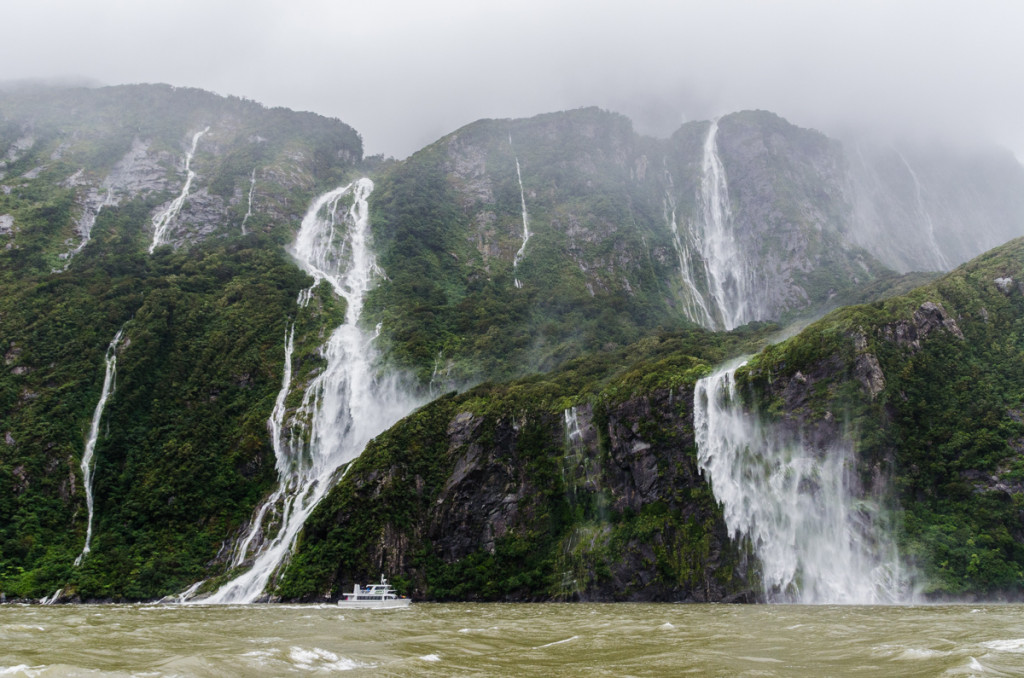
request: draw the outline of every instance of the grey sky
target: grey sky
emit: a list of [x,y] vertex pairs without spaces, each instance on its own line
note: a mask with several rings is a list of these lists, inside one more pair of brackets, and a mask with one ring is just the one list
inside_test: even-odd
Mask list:
[[922,134],[1003,143],[1024,158],[1024,3],[1016,1],[862,0],[839,3],[825,0],[668,2],[659,0],[531,0],[492,2],[485,0],[235,0],[0,0],[0,80],[79,75],[106,83],[158,82],[197,87],[340,118],[362,133],[367,151],[402,157],[462,125],[483,117],[518,117],[593,104],[628,114],[642,132],[667,133],[685,119],[703,119],[746,107],[773,110],[796,123],[835,132],[847,126],[883,126]]

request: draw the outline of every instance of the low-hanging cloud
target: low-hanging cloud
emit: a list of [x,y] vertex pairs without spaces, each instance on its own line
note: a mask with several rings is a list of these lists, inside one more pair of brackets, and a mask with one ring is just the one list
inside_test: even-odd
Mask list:
[[696,2],[666,2],[657,0],[482,3],[471,0],[344,2],[325,0],[225,2],[190,0],[167,2],[15,0],[4,7],[5,36],[0,45],[1,78],[8,79],[78,75],[108,83],[159,82],[198,87],[341,118],[363,134],[367,152],[402,156],[480,117],[518,117],[594,104],[630,115],[641,132],[664,135],[688,119],[702,119],[745,108],[770,109],[799,124],[831,131],[878,128],[1005,144],[1024,156],[1024,40],[1024,4],[1009,2],[968,3],[935,1],[824,3],[815,0]]

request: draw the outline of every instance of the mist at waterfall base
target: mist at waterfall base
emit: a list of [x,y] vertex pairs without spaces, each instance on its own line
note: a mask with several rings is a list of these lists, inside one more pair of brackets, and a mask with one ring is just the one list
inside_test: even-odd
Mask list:
[[748,540],[760,564],[763,594],[769,602],[872,604],[912,602],[908,575],[904,572],[880,505],[857,492],[852,447],[847,443],[820,450],[813,449],[796,435],[760,420],[756,412],[745,411],[737,394],[735,373],[744,363],[743,359],[725,364],[697,383],[694,394],[694,425],[699,464],[723,509],[725,521],[733,537]]
[[[203,601],[207,603],[250,603],[259,599],[290,553],[304,522],[339,478],[339,470],[359,456],[370,439],[395,423],[420,403],[402,390],[397,376],[377,374],[373,344],[376,334],[369,334],[360,327],[364,296],[380,273],[369,245],[368,199],[373,189],[373,182],[365,178],[318,196],[307,212],[290,251],[298,263],[314,280],[313,285],[301,292],[296,302],[301,309],[309,306],[316,288],[324,281],[347,303],[345,321],[333,331],[318,351],[326,364],[305,386],[300,406],[289,415],[284,403],[290,390],[304,387],[300,375],[293,385],[294,324],[288,331],[283,382],[268,425],[275,453],[279,482],[272,494],[257,508],[247,529],[235,544],[231,564],[233,568],[249,567]],[[279,525],[275,534],[269,535],[272,519]]]

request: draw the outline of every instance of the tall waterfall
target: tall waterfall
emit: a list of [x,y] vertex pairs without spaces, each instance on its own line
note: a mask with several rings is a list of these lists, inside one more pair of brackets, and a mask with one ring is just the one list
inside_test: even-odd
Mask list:
[[[513,265],[514,271],[517,271],[519,265],[524,258],[526,246],[531,235],[529,228],[528,215],[525,200],[525,194],[523,186],[520,164],[516,155],[515,162],[521,197],[521,211],[523,230],[522,243],[514,258]],[[514,284],[516,288],[522,288],[522,284],[518,277],[514,277]],[[511,135],[509,135],[509,143],[511,148],[512,142]]]
[[197,148],[198,141],[211,128],[207,127],[193,135],[191,146],[185,157],[186,180],[179,195],[170,203],[166,209],[154,216],[152,221],[154,229],[153,240],[148,252],[152,254],[156,247],[164,243],[166,234],[171,222],[179,213],[189,193],[192,182],[196,174],[191,168],[191,163]]
[[694,421],[699,463],[723,509],[725,521],[732,535],[748,538],[763,567],[763,588],[767,600],[779,602],[871,604],[901,602],[908,597],[897,551],[881,524],[879,507],[855,492],[854,456],[849,444],[815,451],[796,438],[759,421],[757,415],[743,411],[736,394],[735,373],[742,363],[731,363],[699,381],[695,388]]
[[[333,486],[340,468],[360,455],[369,440],[407,414],[417,404],[400,390],[395,380],[375,375],[373,341],[359,326],[364,297],[378,269],[368,243],[368,199],[374,184],[365,178],[317,197],[305,216],[291,252],[301,267],[315,279],[314,285],[299,294],[298,305],[307,306],[317,285],[326,280],[347,303],[346,319],[319,349],[327,365],[307,384],[299,407],[286,422],[285,399],[291,388],[294,326],[286,337],[285,376],[269,424],[280,482],[275,492],[257,509],[247,532],[237,545],[232,564],[239,565],[252,557],[251,568],[227,583],[204,603],[242,603],[256,601],[289,554],[299,532],[311,512]],[[262,541],[253,554],[249,552],[263,530],[267,514],[278,516],[280,525],[275,535]],[[352,202],[347,214],[340,207],[345,196],[351,196]]]
[[117,348],[122,338],[124,330],[123,326],[116,334],[108,346],[105,356],[105,374],[100,397],[95,408],[81,461],[81,467],[86,498],[88,518],[86,540],[82,551],[73,563],[79,566],[90,550],[93,527],[94,505],[92,475],[92,461],[98,438],[102,416],[107,401],[114,388],[116,371]]
[[705,305],[710,308],[715,320],[710,329],[732,329],[755,319],[751,308],[755,293],[753,274],[744,258],[736,240],[730,207],[726,174],[717,150],[718,123],[716,119],[711,124],[703,146],[702,177],[697,197],[698,220],[691,228],[701,234],[695,239],[703,265],[707,285]]
[[252,203],[256,180],[256,173],[257,169],[254,167],[251,174],[250,183],[250,187],[248,193],[248,198],[247,211],[243,218],[241,225],[241,229],[242,235],[247,235],[246,227],[246,223],[252,214]]

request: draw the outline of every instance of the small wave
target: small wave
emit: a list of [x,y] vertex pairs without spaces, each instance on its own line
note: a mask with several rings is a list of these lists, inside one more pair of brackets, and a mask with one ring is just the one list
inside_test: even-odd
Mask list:
[[974,671],[986,671],[985,667],[974,657],[969,657],[968,669]]
[[666,622],[658,627],[658,629],[663,630],[674,630],[676,627],[672,624],[670,622]]
[[1017,638],[1019,639],[997,640],[981,643],[982,646],[996,651],[1016,653],[1024,653],[1024,638]]
[[46,666],[32,667],[22,664],[14,666],[6,667],[0,667],[0,676],[25,676],[32,678],[39,675]]
[[269,650],[255,650],[243,654],[242,656],[248,658],[256,659],[259,663],[264,664],[269,660],[276,656],[277,652]]
[[305,670],[318,670],[345,671],[370,667],[370,665],[340,656],[330,651],[319,648],[306,649],[299,647],[291,647],[289,657],[297,668]]
[[578,636],[572,636],[572,637],[557,641],[556,641],[543,645],[532,648],[533,649],[541,649],[570,642],[579,638]]
[[767,657],[743,656],[737,656],[737,658],[747,661],[758,663],[784,663],[783,660],[775,658]]
[[429,662],[437,662],[441,661],[441,657],[436,654],[429,654],[420,657],[421,660]]
[[912,661],[926,659],[949,656],[949,652],[928,649],[908,648],[894,658],[898,660],[908,660]]

